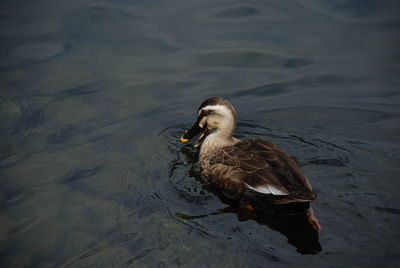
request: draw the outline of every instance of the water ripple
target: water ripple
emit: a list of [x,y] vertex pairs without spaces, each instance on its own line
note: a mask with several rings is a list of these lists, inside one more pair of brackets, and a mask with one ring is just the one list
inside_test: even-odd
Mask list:
[[332,75],[320,75],[316,76],[297,79],[289,81],[277,82],[253,87],[241,90],[238,91],[229,95],[230,98],[239,98],[245,96],[271,96],[280,95],[291,92],[298,92],[301,88],[303,93],[305,89],[306,90],[310,90],[314,88],[321,87],[346,87],[351,86],[357,84],[361,82],[360,80],[343,77]]
[[283,67],[296,68],[305,66],[310,64],[313,62],[311,60],[303,59],[287,59],[287,58],[258,51],[222,51],[220,52],[212,52],[199,56],[198,60],[200,64],[210,67],[218,67],[241,68],[262,68]]
[[34,139],[41,128],[43,121],[43,113],[41,108],[35,102],[35,101],[29,98],[24,98],[14,99],[8,96],[2,95],[4,96],[0,96],[0,119],[2,120],[2,124],[0,128],[0,135],[1,139],[0,146],[0,162],[2,167],[12,165],[30,156],[24,152],[26,150],[19,150],[22,148],[28,143]]

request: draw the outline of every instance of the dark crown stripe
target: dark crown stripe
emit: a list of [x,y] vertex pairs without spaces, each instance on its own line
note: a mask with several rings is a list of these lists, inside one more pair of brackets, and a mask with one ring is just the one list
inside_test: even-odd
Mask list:
[[225,100],[219,97],[211,97],[213,98],[209,98],[204,101],[200,106],[198,110],[198,111],[207,106],[218,105],[218,104],[221,105],[226,105],[226,104]]

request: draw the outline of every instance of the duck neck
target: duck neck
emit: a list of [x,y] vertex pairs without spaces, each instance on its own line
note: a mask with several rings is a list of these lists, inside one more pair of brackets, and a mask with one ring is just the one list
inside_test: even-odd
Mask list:
[[233,131],[233,127],[232,129],[218,129],[213,132],[214,133],[209,134],[203,142],[203,143],[200,150],[200,157],[213,152],[221,148],[234,145],[238,140],[236,139],[232,136]]

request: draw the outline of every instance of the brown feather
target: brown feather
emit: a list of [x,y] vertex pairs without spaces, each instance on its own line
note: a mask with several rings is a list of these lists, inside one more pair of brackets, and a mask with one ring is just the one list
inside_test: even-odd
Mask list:
[[[311,190],[309,182],[295,159],[270,142],[257,138],[253,138],[239,142],[235,145],[219,149],[211,154],[208,158],[208,168],[202,169],[202,175],[211,182],[235,195],[239,195],[249,191],[246,184],[254,188],[270,186],[288,195],[268,195],[273,203],[280,204],[284,204],[294,202],[306,202],[311,201],[318,196]],[[254,193],[259,195],[260,193],[253,191]]]

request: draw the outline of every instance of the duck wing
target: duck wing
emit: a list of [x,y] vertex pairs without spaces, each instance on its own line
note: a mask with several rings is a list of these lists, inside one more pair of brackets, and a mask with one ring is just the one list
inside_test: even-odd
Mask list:
[[258,138],[253,138],[237,143],[236,145],[223,148],[214,153],[209,159],[210,168],[203,172],[208,174],[209,181],[226,190],[233,194],[240,195],[244,194],[253,198],[259,197],[260,195],[268,197],[269,201],[278,204],[283,204],[295,202],[308,202],[313,200],[318,196],[312,191],[311,186],[296,160],[272,143]]

